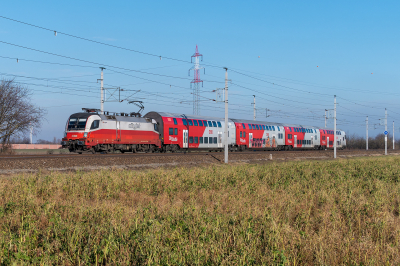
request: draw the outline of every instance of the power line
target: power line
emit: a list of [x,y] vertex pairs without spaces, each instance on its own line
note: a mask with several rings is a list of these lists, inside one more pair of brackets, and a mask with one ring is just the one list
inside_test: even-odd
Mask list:
[[[171,57],[153,54],[154,53],[145,52],[129,48],[119,46],[106,43],[86,38],[78,36],[64,32],[54,30],[40,26],[29,23],[14,19],[3,16],[0,16],[0,18],[1,18],[15,22],[29,26],[44,30],[49,31],[55,34],[55,35],[60,34],[70,37],[102,45],[127,51],[150,56],[155,57],[160,59],[165,59],[186,63],[192,63],[189,61],[175,58]],[[211,67],[222,68],[221,66],[210,65],[206,65]]]
[[[82,62],[96,65],[103,66],[110,68],[112,68],[129,71],[136,72],[144,74],[166,77],[185,80],[190,80],[190,78],[185,78],[173,76],[154,73],[137,70],[115,66],[110,65],[106,64],[101,64],[99,63],[77,58],[72,57],[58,54],[41,50],[24,46],[11,43],[2,41],[0,41],[0,43],[6,44],[8,45],[33,51],[50,55],[67,59]],[[207,82],[211,82],[220,83],[220,81],[212,81],[208,80]]]

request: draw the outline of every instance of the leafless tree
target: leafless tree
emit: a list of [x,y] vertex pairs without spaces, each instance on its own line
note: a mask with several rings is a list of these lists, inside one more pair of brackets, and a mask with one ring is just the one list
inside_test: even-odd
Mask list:
[[0,147],[3,151],[8,146],[12,137],[18,138],[29,131],[30,127],[34,127],[36,131],[39,128],[44,117],[44,110],[31,103],[30,98],[30,90],[17,84],[14,80],[1,80],[0,83]]

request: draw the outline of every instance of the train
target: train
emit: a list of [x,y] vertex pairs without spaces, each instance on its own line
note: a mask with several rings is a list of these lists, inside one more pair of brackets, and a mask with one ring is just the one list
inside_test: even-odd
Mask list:
[[[68,119],[65,128],[64,136],[61,143],[62,147],[79,154],[86,152],[96,153],[129,152],[171,152],[196,150],[219,151],[224,150],[225,136],[224,132],[225,124],[225,119],[223,118],[163,112],[150,112],[143,116],[137,113],[119,113],[101,112],[97,109],[82,108],[82,112],[72,114]],[[301,150],[312,149],[317,150],[334,149],[334,130],[299,124],[290,124],[229,118],[228,123],[228,147],[231,152],[249,150]],[[341,149],[346,148],[346,133],[342,130],[336,130],[336,148]]]

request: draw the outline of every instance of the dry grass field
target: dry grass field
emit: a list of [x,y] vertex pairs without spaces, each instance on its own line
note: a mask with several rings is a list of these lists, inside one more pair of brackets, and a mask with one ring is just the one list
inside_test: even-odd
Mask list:
[[86,265],[90,264],[157,265],[312,265],[400,265],[400,157],[383,157],[347,160],[295,162],[260,165],[215,165],[206,167],[129,171],[122,170],[69,173],[30,174],[0,177],[0,264],[38,264]]

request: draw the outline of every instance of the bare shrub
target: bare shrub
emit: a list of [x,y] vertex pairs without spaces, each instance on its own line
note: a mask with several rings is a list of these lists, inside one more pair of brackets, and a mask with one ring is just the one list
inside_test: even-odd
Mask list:
[[7,145],[10,144],[12,138],[18,138],[29,131],[30,127],[33,127],[37,130],[40,126],[43,119],[44,111],[30,102],[30,90],[17,84],[14,80],[1,80],[0,83],[0,144],[3,150],[7,150]]

